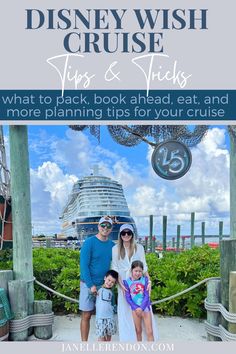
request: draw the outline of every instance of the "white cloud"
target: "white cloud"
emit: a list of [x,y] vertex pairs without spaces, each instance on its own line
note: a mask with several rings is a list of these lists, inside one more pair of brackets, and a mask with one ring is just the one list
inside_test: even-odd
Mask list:
[[77,179],[77,177],[73,175],[64,174],[57,164],[53,162],[48,161],[45,162],[35,170],[31,170],[31,193],[32,215],[32,223],[35,228],[34,232],[50,234],[55,232],[60,229],[59,217],[74,183]]
[[68,170],[77,175],[90,174],[92,165],[96,162],[96,158],[94,156],[94,152],[92,144],[86,135],[81,132],[73,131],[69,129],[66,132],[66,137],[63,139],[56,139],[52,145],[52,157],[55,162],[63,166]]
[[[182,220],[185,228],[190,228],[190,212],[196,212],[196,220],[206,221],[212,218],[218,217],[222,220],[226,221],[226,228],[229,224],[228,219],[224,217],[229,211],[229,152],[225,146],[225,129],[212,128],[208,133],[204,140],[197,146],[192,149],[192,165],[188,173],[179,180],[171,181],[162,180],[155,174],[150,166],[149,176],[142,187],[136,188],[133,197],[131,208],[134,215],[168,215],[170,225],[172,225],[170,232],[174,232],[178,223]],[[217,228],[218,224],[218,219],[214,219],[209,226]],[[140,233],[144,232],[143,223],[144,222],[137,220],[140,229]],[[147,154],[147,160],[150,161],[152,151],[149,147]],[[161,221],[160,217],[153,219],[159,220],[159,230]]]
[[225,136],[225,129],[213,128],[208,133],[203,141],[191,150],[193,159],[191,168],[183,178],[173,181],[166,181],[157,176],[152,169],[150,162],[151,155],[153,150],[148,146],[146,160],[142,163],[137,156],[137,161],[131,161],[125,156],[120,156],[118,151],[109,150],[98,144],[95,138],[86,135],[82,132],[78,132],[68,129],[63,138],[48,136],[42,133],[39,139],[30,142],[32,149],[45,157],[37,167],[31,170],[32,206],[33,222],[37,231],[48,233],[60,231],[60,223],[58,219],[75,179],[91,173],[93,165],[98,164],[101,173],[116,180],[123,185],[126,198],[132,213],[135,217],[140,235],[149,234],[149,215],[154,214],[154,227],[159,236],[162,232],[162,215],[168,215],[168,233],[175,233],[177,224],[181,224],[184,233],[190,233],[190,212],[196,212],[196,228],[200,230],[200,221],[206,221],[206,228],[217,230],[219,220],[224,220],[225,228],[228,228],[229,194],[229,152],[226,147]]

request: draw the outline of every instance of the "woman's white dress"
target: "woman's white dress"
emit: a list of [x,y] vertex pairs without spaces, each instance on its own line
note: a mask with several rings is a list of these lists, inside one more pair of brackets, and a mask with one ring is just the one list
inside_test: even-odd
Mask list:
[[[137,341],[136,333],[132,315],[132,311],[123,294],[123,292],[120,286],[118,286],[118,307],[117,305],[118,318],[119,338],[121,342],[133,342]],[[118,259],[118,248],[116,244],[112,249],[112,264],[111,268],[117,271],[122,280],[129,278],[130,274],[131,265],[133,261],[137,260],[141,261],[144,265],[144,273],[148,271],[147,267],[143,245],[137,244],[137,250],[129,261],[128,252],[126,252],[124,259]],[[154,340],[157,340],[157,332],[153,314],[152,315],[152,320],[154,336]],[[143,337],[145,341],[145,331],[143,331]]]

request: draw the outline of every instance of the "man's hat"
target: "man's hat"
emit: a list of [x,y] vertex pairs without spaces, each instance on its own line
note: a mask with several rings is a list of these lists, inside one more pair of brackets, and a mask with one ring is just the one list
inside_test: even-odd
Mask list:
[[101,224],[105,222],[110,223],[112,226],[113,224],[113,222],[111,218],[107,216],[103,216],[105,217],[101,217],[98,224],[100,225]]

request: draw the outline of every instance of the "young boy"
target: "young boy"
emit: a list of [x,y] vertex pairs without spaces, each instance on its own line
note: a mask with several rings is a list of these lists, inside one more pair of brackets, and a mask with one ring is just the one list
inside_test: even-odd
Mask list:
[[116,324],[114,319],[114,315],[112,301],[113,295],[112,288],[116,283],[118,279],[118,273],[113,270],[109,270],[106,274],[104,278],[104,283],[102,287],[98,291],[96,299],[96,335],[98,335],[98,341],[111,341],[111,337],[116,333]]

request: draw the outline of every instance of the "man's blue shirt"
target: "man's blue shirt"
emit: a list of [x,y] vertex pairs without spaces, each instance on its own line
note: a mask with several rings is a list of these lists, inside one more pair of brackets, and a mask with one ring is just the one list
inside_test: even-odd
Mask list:
[[111,261],[112,257],[112,248],[115,244],[112,240],[103,241],[99,240],[95,235],[86,239],[81,249],[80,256],[80,279],[85,282],[88,287],[90,288],[94,285],[98,286],[102,285],[104,281],[104,277],[106,273],[110,268]]

